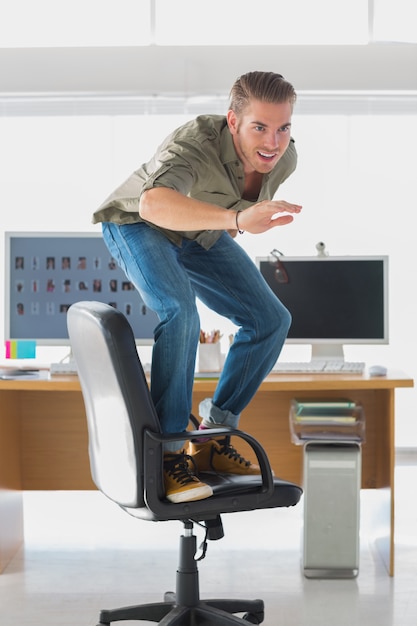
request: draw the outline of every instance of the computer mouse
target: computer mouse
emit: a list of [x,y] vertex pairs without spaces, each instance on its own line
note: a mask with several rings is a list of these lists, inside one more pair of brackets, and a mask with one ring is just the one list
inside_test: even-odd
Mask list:
[[385,366],[379,365],[373,365],[369,367],[369,374],[371,377],[376,376],[386,376],[387,372],[387,368]]

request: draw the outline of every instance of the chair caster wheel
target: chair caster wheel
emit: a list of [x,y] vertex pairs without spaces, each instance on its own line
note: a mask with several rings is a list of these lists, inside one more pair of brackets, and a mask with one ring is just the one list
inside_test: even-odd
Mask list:
[[244,620],[250,623],[259,625],[263,622],[264,618],[264,613],[262,612],[260,613],[255,613],[257,614],[251,613],[246,613],[243,617]]

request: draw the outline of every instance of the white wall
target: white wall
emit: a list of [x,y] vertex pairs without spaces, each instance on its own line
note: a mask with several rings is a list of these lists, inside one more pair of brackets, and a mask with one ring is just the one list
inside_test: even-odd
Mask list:
[[[414,247],[416,241],[413,219],[417,203],[414,148],[417,137],[417,115],[296,115],[293,120],[293,132],[299,154],[299,168],[276,196],[303,204],[304,208],[293,224],[261,236],[242,235],[238,241],[253,256],[264,256],[275,246],[288,255],[314,255],[316,241],[323,240],[331,254],[388,254],[390,258],[390,346],[350,347],[345,350],[347,358],[365,360],[368,364],[379,363],[402,370],[417,379],[415,352],[417,344],[416,318],[417,313]],[[118,116],[55,116],[0,118],[0,184],[2,205],[1,244],[5,230],[99,230],[91,225],[91,213],[109,192],[145,159],[149,158],[154,148],[167,132],[188,118],[180,115]],[[417,394],[415,390],[397,390],[397,444],[401,446],[417,446]],[[228,326],[202,309],[203,321],[207,328],[221,327],[227,335]],[[294,354],[288,346],[283,356]]]

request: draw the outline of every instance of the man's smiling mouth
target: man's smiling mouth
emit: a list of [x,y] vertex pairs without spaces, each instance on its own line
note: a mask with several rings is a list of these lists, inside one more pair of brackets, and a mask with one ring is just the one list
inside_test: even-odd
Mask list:
[[258,153],[263,159],[272,160],[276,155],[276,153],[267,153],[259,151],[258,152]]

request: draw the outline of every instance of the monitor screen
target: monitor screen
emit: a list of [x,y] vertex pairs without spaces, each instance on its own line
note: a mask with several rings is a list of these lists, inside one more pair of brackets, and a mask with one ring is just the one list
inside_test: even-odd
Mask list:
[[35,340],[40,345],[69,345],[66,318],[66,312],[72,303],[83,300],[96,300],[110,304],[125,314],[131,325],[138,345],[153,344],[153,331],[158,322],[157,315],[145,305],[140,296],[108,251],[100,233],[7,232],[5,242],[5,340]]
[[388,256],[310,257],[271,257],[257,259],[258,266],[267,283],[290,312],[292,316],[292,322],[286,343],[311,344],[313,357],[328,356],[343,357],[343,344],[388,344]]

